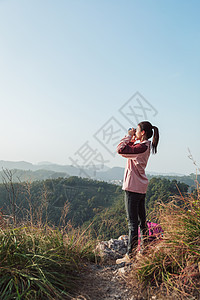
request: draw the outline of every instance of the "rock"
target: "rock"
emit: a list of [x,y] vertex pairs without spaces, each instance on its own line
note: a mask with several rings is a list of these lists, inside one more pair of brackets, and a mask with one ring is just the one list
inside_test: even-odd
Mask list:
[[99,254],[104,260],[115,260],[124,256],[127,250],[128,238],[128,236],[125,235],[121,236],[117,239],[111,239],[108,241],[100,241],[96,247],[95,252]]
[[107,247],[108,249],[108,242],[104,241],[103,241],[99,243],[99,250],[104,251]]
[[123,268],[119,268],[118,271],[119,273],[124,274],[125,274],[127,270],[126,271],[126,267],[121,267]]
[[119,237],[118,240],[122,240],[127,247],[128,243],[128,236],[127,235],[123,235]]
[[120,295],[114,295],[114,299],[122,300],[120,299],[122,299]]
[[125,275],[130,272],[133,265],[132,263],[128,264],[127,264],[123,266],[120,268],[118,268],[117,273],[120,275]]

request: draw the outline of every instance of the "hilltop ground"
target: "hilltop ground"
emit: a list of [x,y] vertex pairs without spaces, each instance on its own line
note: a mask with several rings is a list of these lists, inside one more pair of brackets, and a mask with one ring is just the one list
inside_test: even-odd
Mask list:
[[143,299],[137,297],[137,292],[132,290],[130,286],[129,287],[122,275],[120,276],[119,268],[116,264],[110,265],[106,265],[86,264],[83,268],[83,272],[80,279],[80,285],[78,291],[79,296],[78,296],[73,299],[80,300],[99,300],[104,299],[109,300],[113,299],[124,300],[128,300]]
[[85,264],[83,267],[83,273],[81,271],[80,284],[77,288],[77,296],[72,299],[75,300],[136,300],[155,300],[170,299],[172,300],[176,298],[171,297],[167,297],[159,296],[155,293],[150,296],[149,297],[146,290],[141,291],[138,285],[138,282],[132,283],[132,285],[128,284],[128,274],[132,266],[125,267],[121,264],[122,265],[117,265],[113,262],[109,265]]

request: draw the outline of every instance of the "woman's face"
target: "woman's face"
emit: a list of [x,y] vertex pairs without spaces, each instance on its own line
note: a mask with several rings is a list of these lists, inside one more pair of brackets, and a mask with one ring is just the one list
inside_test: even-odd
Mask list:
[[135,133],[137,140],[141,140],[145,133],[144,129],[142,132],[140,126],[138,125],[136,129],[136,135]]

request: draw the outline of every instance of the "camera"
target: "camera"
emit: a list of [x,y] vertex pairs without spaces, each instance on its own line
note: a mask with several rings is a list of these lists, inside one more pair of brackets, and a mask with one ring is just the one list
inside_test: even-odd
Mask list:
[[129,128],[128,131],[134,129],[136,132],[136,129],[134,128]]

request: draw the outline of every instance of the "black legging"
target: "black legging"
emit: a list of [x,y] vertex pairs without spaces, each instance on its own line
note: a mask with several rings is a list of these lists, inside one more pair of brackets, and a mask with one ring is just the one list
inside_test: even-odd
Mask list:
[[138,245],[138,224],[140,227],[141,233],[144,237],[145,236],[147,235],[148,231],[146,220],[145,203],[145,196],[146,194],[139,193],[127,191],[125,191],[125,206],[127,217],[129,233],[128,248],[126,253],[131,254],[133,249],[137,247]]

